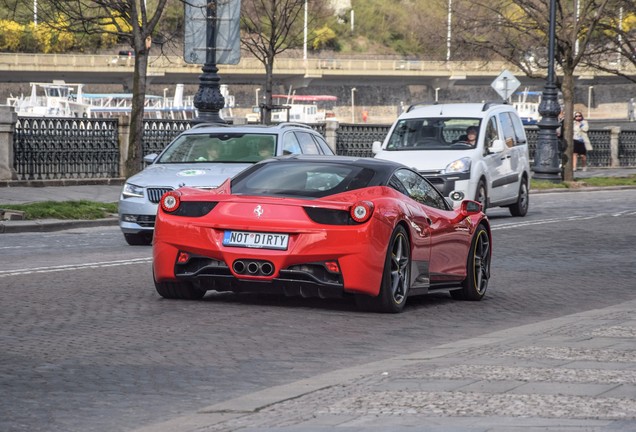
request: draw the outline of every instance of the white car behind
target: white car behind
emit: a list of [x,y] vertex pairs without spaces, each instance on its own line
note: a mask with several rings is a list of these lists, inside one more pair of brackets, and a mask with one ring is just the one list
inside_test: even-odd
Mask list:
[[[457,206],[463,199],[472,199],[480,202],[485,210],[490,207],[508,207],[512,216],[526,216],[529,206],[529,186],[530,172],[527,139],[522,123],[516,111],[511,105],[490,103],[484,104],[461,103],[420,106],[414,106],[400,116],[392,126],[383,143],[375,142],[373,146],[374,157],[399,162],[414,168],[428,179]],[[478,131],[477,142],[473,145],[467,142],[466,131],[470,127],[476,127]]]

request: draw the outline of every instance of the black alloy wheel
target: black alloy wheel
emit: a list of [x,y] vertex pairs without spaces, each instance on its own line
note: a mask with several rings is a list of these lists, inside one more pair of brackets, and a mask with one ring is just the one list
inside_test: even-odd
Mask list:
[[462,283],[462,289],[450,291],[451,296],[455,299],[477,301],[481,300],[485,295],[490,277],[491,250],[490,243],[490,239],[486,228],[480,224],[477,228],[473,236],[467,262],[467,275],[465,279]]

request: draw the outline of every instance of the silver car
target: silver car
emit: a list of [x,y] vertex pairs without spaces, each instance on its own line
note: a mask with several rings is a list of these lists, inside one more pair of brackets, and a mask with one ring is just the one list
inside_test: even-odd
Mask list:
[[131,245],[146,245],[151,244],[158,202],[164,193],[185,186],[207,189],[214,188],[256,162],[274,156],[289,154],[334,154],[322,135],[305,125],[294,123],[283,123],[275,125],[248,125],[232,126],[200,124],[182,133],[159,154],[151,154],[144,157],[144,161],[149,164],[146,168],[126,181],[119,202],[119,224],[127,243]]

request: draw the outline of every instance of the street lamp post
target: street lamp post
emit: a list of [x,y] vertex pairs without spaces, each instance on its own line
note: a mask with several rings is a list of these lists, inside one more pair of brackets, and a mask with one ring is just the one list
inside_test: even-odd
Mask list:
[[259,93],[261,89],[262,88],[256,88],[255,91],[255,106],[258,106],[259,104]]
[[202,68],[203,73],[199,77],[200,83],[199,88],[194,98],[194,105],[198,111],[197,123],[210,123],[225,124],[226,122],[221,118],[220,113],[226,103],[220,89],[220,79],[216,62],[216,20],[217,0],[207,0],[206,11],[206,61]]
[[357,89],[354,86],[351,90],[351,123],[355,123],[355,93]]
[[592,91],[594,87],[595,86],[589,86],[588,89],[588,98],[587,115],[587,119],[589,120],[591,116],[592,95]]
[[305,0],[304,7],[304,34],[303,55],[303,60],[307,61],[307,51],[308,29],[308,2],[309,1]]
[[532,169],[534,174],[533,178],[537,179],[557,182],[561,181],[560,154],[557,135],[556,131],[559,126],[558,116],[561,110],[558,100],[558,91],[555,81],[555,69],[554,65],[555,45],[556,5],[556,0],[550,0],[548,43],[548,71],[546,84],[543,91],[539,111],[542,117],[539,123],[538,142],[534,162]]

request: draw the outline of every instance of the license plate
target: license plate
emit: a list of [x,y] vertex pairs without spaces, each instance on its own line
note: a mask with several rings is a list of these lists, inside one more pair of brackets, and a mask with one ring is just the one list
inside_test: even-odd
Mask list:
[[223,246],[231,246],[253,248],[257,248],[281,250],[286,250],[288,246],[289,234],[254,232],[234,231],[224,231]]

